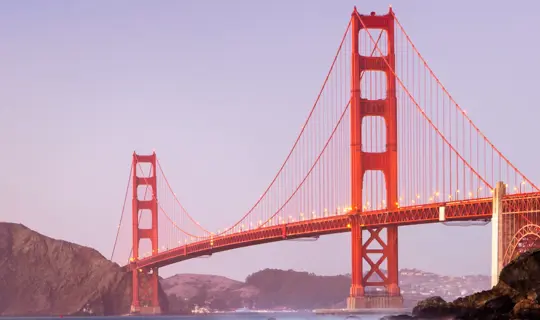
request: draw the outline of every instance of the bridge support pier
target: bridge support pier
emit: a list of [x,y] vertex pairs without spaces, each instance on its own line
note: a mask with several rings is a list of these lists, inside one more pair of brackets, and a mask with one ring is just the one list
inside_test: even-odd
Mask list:
[[494,286],[497,284],[500,272],[503,267],[504,254],[503,241],[504,234],[503,231],[503,211],[502,200],[505,194],[505,184],[502,182],[497,182],[496,186],[493,193],[492,214],[491,225],[492,223],[492,250],[491,273],[491,285]]
[[159,302],[159,280],[157,270],[157,268],[153,268],[150,273],[143,270],[133,269],[132,271],[133,287],[133,298],[130,313],[135,314],[161,314],[161,310]]

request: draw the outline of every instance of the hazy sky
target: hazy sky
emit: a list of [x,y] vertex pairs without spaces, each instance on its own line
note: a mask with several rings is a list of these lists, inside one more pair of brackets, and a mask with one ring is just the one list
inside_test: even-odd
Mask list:
[[[354,5],[362,12],[387,12],[388,2],[382,1],[120,1],[21,1],[0,1],[0,168],[1,220],[22,223],[49,236],[92,246],[108,257],[111,250],[133,150],[146,154],[155,148],[171,182],[186,208],[204,225],[219,228],[243,214],[269,182],[288,151],[322,83]],[[408,1],[392,2],[396,14],[435,72],[480,128],[532,181],[540,182],[539,155],[534,139],[538,134],[538,82],[540,50],[538,16],[540,1]],[[164,268],[161,275],[184,272],[212,273],[242,279],[250,273],[266,267],[305,270],[321,274],[350,273],[350,243],[348,234],[323,237],[317,242],[282,242],[217,254],[208,259],[196,259]],[[400,228],[400,267],[412,267],[452,275],[476,273],[490,274],[490,226],[462,228],[428,225]]]

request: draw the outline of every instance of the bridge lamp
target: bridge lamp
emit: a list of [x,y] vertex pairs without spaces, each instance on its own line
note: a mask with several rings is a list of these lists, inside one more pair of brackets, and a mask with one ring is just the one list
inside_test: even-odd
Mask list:
[[479,198],[479,193],[482,189],[482,187],[478,187],[476,191],[477,198],[478,196]]
[[351,229],[349,228],[351,228],[351,224],[349,223],[347,224],[347,228]]

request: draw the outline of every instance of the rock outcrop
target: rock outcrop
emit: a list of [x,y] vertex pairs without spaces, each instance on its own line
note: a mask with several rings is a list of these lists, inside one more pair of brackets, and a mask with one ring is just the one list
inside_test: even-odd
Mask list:
[[[0,316],[69,315],[116,315],[129,313],[131,299],[131,275],[123,271],[120,266],[109,261],[94,249],[63,241],[50,238],[31,230],[21,224],[0,223]],[[160,287],[160,300],[162,308],[167,310],[167,299]]]
[[480,292],[448,302],[439,297],[432,297],[420,302],[413,310],[413,316],[420,319],[433,318],[476,319],[540,319],[540,250],[533,250],[523,254],[503,268],[497,285],[490,290]]

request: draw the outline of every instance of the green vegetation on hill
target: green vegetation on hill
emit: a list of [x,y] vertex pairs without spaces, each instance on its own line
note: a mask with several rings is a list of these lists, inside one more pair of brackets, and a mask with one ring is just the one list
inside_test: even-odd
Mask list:
[[254,273],[248,276],[245,283],[218,276],[206,275],[180,274],[163,280],[162,286],[169,297],[170,312],[179,314],[188,312],[196,305],[218,310],[232,310],[243,307],[262,309],[274,309],[285,308],[298,310],[331,307],[344,307],[350,284],[350,277],[342,275],[336,276],[318,276],[312,273],[271,269],[266,269]]
[[345,275],[331,276],[318,276],[312,273],[289,270],[266,269],[250,275],[246,278],[246,284],[255,287],[259,290],[259,295],[253,299],[258,308],[271,308],[288,307],[294,309],[308,309],[330,307],[344,303],[348,294],[351,279]]

